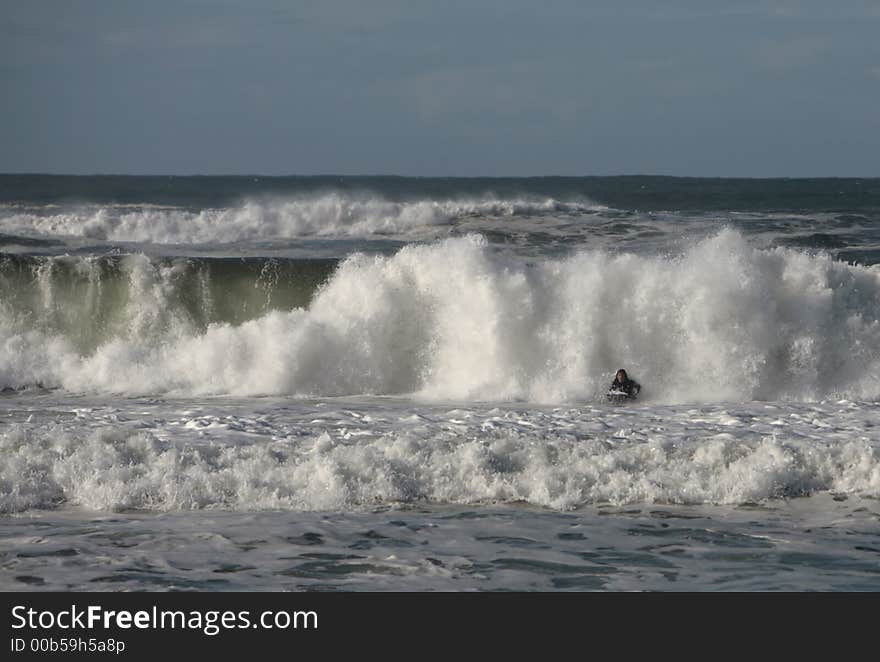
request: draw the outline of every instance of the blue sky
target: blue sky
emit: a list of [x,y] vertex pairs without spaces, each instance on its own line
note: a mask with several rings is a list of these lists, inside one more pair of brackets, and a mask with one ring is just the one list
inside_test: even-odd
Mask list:
[[520,175],[659,174],[705,176],[880,176],[880,2],[696,1],[459,1],[333,0],[287,2],[262,0],[0,1],[0,172],[179,174],[281,174]]

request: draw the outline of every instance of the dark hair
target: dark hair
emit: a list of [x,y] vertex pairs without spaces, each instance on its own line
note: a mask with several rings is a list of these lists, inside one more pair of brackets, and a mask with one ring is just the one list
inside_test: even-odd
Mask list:
[[628,376],[625,369],[618,369],[618,370],[615,375],[615,378],[618,374],[623,373],[624,378],[628,379]]

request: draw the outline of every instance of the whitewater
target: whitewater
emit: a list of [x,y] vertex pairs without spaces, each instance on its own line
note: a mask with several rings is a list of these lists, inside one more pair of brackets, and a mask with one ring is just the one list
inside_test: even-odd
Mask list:
[[[880,390],[880,269],[875,182],[805,182],[801,192],[789,181],[727,182],[720,196],[716,179],[687,181],[688,205],[677,180],[475,181],[371,179],[350,184],[292,180],[255,193],[253,179],[179,182],[159,195],[152,179],[65,181],[77,199],[57,199],[55,179],[0,184],[0,588],[65,590],[877,590],[880,567],[880,436],[875,428]],[[643,385],[639,400],[624,406],[608,404],[604,393],[620,366]],[[840,205],[837,190],[860,190]]]

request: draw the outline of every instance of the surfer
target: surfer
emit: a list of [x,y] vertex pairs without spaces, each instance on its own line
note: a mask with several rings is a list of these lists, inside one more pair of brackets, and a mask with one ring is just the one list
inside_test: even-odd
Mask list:
[[640,391],[640,385],[635,381],[630,379],[624,369],[619,369],[611,386],[609,392],[609,397],[619,397],[624,396],[629,399],[634,399]]

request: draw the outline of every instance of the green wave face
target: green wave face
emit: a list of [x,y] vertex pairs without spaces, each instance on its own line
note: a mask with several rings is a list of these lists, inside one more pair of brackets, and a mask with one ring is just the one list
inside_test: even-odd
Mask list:
[[319,286],[329,278],[338,263],[334,260],[296,260],[272,258],[152,258],[142,255],[87,257],[46,257],[5,255],[0,258],[0,304],[7,323],[15,324],[20,330],[33,330],[64,337],[81,354],[88,354],[117,337],[158,337],[167,334],[172,327],[193,334],[204,332],[210,324],[220,323],[239,325],[274,310],[287,311],[307,307]]

